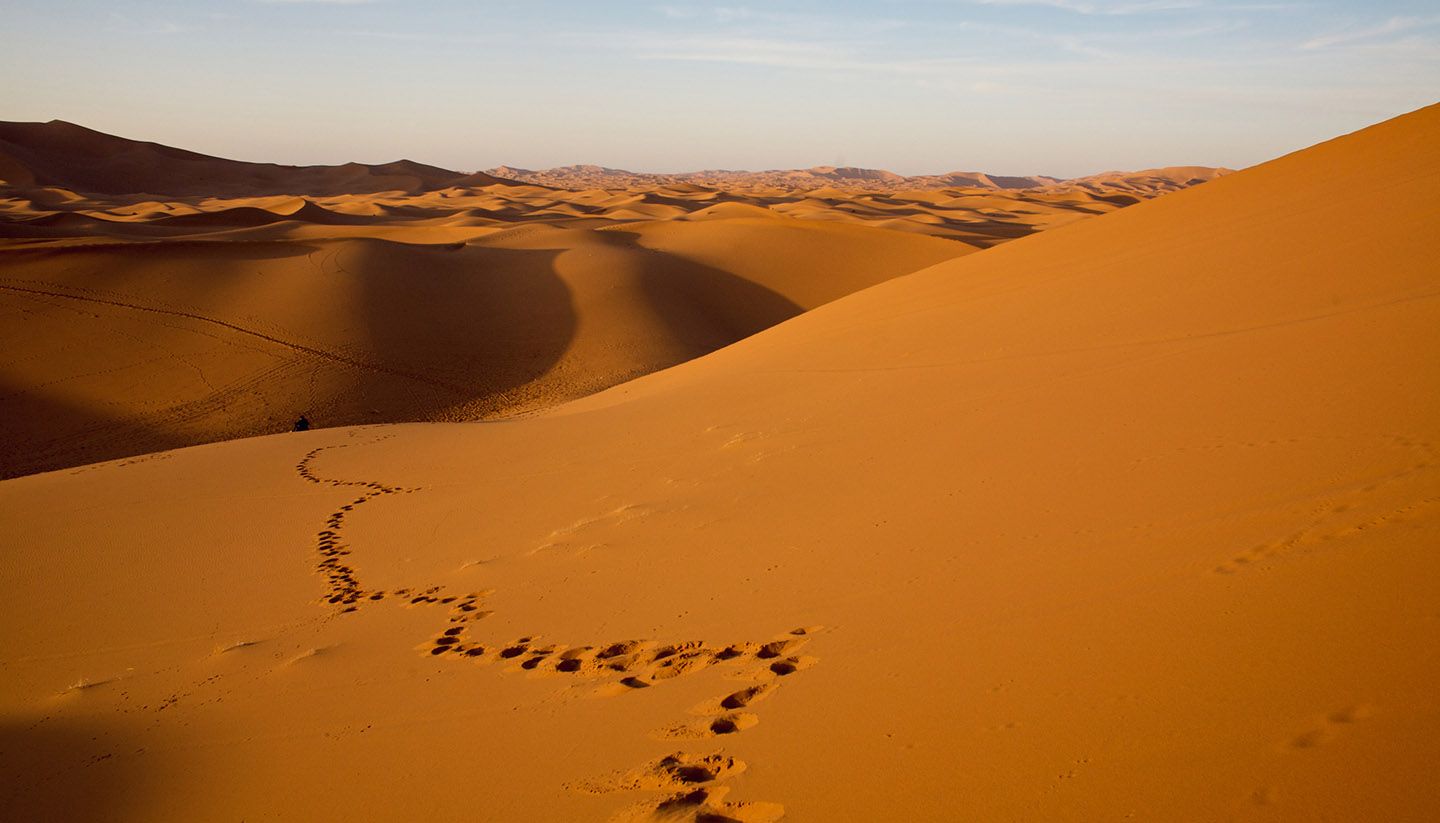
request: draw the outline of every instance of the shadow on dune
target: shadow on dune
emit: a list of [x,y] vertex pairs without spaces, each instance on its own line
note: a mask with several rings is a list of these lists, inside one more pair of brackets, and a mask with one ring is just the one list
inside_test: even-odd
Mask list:
[[0,721],[0,805],[8,821],[104,821],[141,818],[151,803],[156,777],[150,773],[155,756],[141,754],[137,741],[120,730],[93,722],[80,723],[50,719],[41,724],[21,724],[12,720]]
[[[394,422],[475,419],[562,402],[709,353],[802,313],[807,307],[751,279],[640,245],[638,234],[615,228],[594,235],[624,253],[636,300],[646,303],[655,326],[597,325],[588,330],[592,354],[567,358],[583,314],[555,262],[567,249],[518,249],[485,245],[411,245],[376,239],[264,243],[197,242],[109,248],[91,255],[69,251],[17,253],[0,261],[34,260],[45,266],[8,268],[0,279],[0,295],[42,302],[50,321],[72,324],[64,339],[91,338],[82,361],[66,360],[37,335],[17,357],[68,363],[51,387],[31,385],[0,369],[0,413],[13,422],[0,456],[0,476],[8,477],[284,430],[303,412],[318,427]],[[133,368],[146,377],[124,398],[102,376]]]
[[[0,476],[8,477],[286,429],[303,412],[321,427],[430,420],[460,404],[493,401],[545,374],[562,357],[575,333],[576,315],[567,286],[553,271],[554,251],[405,245],[376,239],[318,244],[187,243],[113,249],[90,257],[62,251],[60,265],[42,269],[4,268],[0,298],[62,307],[73,328],[97,341],[78,362],[41,336],[31,336],[26,350],[9,356],[42,362],[53,356],[68,364],[64,391],[30,384],[0,370],[0,411],[10,424],[0,456]],[[104,384],[89,385],[87,376],[113,373],[154,359],[160,340],[168,358],[158,374],[178,376],[144,384],[141,395],[114,398]],[[217,349],[250,352],[242,359],[211,369]],[[46,252],[21,252],[0,261],[43,260]],[[193,374],[211,370],[201,396]]]
[[463,402],[481,414],[507,394],[541,377],[561,359],[575,335],[578,319],[567,285],[553,270],[558,251],[509,249],[475,246],[413,246],[367,239],[352,241],[321,264],[354,282],[357,290],[357,313],[364,350],[380,362],[411,378],[394,385],[395,394],[375,390],[373,379],[357,380],[358,403],[338,406],[339,417],[326,425],[393,420],[426,420]]
[[655,313],[669,324],[671,333],[675,338],[696,349],[691,356],[697,356],[730,344],[803,313],[806,309],[773,290],[740,276],[641,245],[638,233],[614,229],[595,233],[610,242],[638,254],[642,262],[641,273],[644,296],[652,303]]
[[0,479],[9,478],[155,452],[204,442],[185,437],[183,433],[169,430],[144,419],[128,419],[108,414],[96,406],[75,404],[43,391],[17,385],[13,380],[0,373],[0,418],[6,421],[7,433],[0,451]]

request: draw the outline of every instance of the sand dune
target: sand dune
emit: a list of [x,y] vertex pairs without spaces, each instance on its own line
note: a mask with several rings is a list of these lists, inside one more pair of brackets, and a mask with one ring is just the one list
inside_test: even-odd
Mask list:
[[[1436,593],[1440,572],[1440,321],[1432,233],[1440,107],[1433,107],[1190,190],[944,263],[849,295],[708,355],[531,417],[498,423],[365,426],[216,444],[0,483],[5,530],[3,703],[7,809],[24,818],[646,820],[1434,820],[1440,812],[1430,766],[1440,758]],[[453,254],[540,254],[566,246],[578,267],[590,256],[671,253],[702,266],[722,238],[687,234],[680,223],[603,233],[521,226]],[[370,240],[375,256],[407,253]]]
[[[0,460],[1,477],[282,430],[303,412],[322,425],[489,418],[537,410],[715,350],[836,298],[947,259],[1128,206],[1143,199],[1107,182],[1055,191],[988,188],[874,191],[827,185],[804,190],[758,186],[733,191],[674,181],[648,189],[554,189],[402,163],[379,166],[288,167],[243,163],[116,137],[60,122],[0,125],[8,186],[0,187],[0,307],[12,317],[0,363],[0,410],[15,422]],[[817,181],[891,180],[859,170],[831,169]]]
[[[701,355],[858,289],[974,250],[960,243],[864,228],[824,226],[775,216],[758,226],[735,220],[666,224],[666,231],[621,226],[602,232],[539,227],[462,244],[421,245],[369,238],[299,240],[296,221],[318,220],[321,227],[362,222],[307,202],[284,215],[252,206],[156,219],[139,228],[149,232],[260,226],[272,234],[248,243],[238,234],[100,246],[86,244],[9,251],[0,258],[0,303],[12,318],[1,333],[0,407],[9,423],[0,476],[12,476],[180,446],[285,430],[302,412],[321,425],[492,417],[551,405]],[[94,236],[96,218],[59,214],[58,221]]]
[[0,122],[0,179],[13,186],[52,186],[93,194],[236,195],[292,194],[329,195],[394,191],[419,192],[455,185],[488,185],[506,182],[484,174],[467,175],[405,160],[374,166],[355,163],[333,166],[298,167],[228,160],[152,143],[129,140],[58,120],[42,123]]

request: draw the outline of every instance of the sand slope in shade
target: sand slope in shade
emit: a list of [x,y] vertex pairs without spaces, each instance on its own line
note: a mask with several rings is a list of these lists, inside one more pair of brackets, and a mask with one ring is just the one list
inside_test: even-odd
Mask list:
[[[1435,820],[1440,808],[1430,766],[1440,758],[1440,591],[1440,300],[1433,223],[1440,107],[1433,107],[1196,188],[878,284],[695,360],[524,419],[493,423],[356,427],[211,445],[2,482],[3,701],[5,806],[26,817],[327,819],[650,820]],[[680,243],[656,229],[636,245]]]

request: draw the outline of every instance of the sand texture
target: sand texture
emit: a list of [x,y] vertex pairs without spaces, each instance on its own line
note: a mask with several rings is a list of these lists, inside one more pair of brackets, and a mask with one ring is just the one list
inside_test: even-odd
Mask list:
[[[962,256],[852,234],[864,226],[763,216],[752,202],[607,231],[555,224],[469,238],[452,249],[275,224],[234,230],[269,234],[266,267],[240,246],[160,245],[132,283],[108,264],[84,275],[94,248],[5,250],[5,284],[58,281],[75,294],[19,306],[81,336],[59,312],[113,313],[115,338],[193,358],[229,346],[234,378],[288,357],[251,332],[305,330],[289,342],[383,368],[396,397],[467,380],[462,346],[502,345],[502,333],[415,319],[458,349],[445,368],[408,359],[409,345],[349,336],[363,311],[452,312],[386,273],[412,265],[442,280],[472,257],[535,272],[526,301],[561,277],[579,318],[556,363],[630,364],[602,325],[633,322],[651,258],[693,266],[637,347],[645,368],[694,359],[529,415],[493,422],[353,426],[204,445],[0,482],[1,804],[16,819],[821,821],[1440,820],[1440,334],[1436,190],[1440,180],[1440,106],[1135,206]],[[833,283],[790,277],[797,260],[852,242]],[[120,294],[198,308],[195,321],[71,297]],[[663,316],[686,306],[735,338],[676,338]],[[809,311],[786,313],[706,279],[717,269]],[[312,323],[250,306],[324,306]],[[179,328],[157,343],[133,326],[159,321]],[[332,366],[338,398],[359,367]],[[736,244],[779,249],[753,258],[725,253]],[[204,285],[164,272],[207,271]],[[474,301],[499,300],[479,277]]]

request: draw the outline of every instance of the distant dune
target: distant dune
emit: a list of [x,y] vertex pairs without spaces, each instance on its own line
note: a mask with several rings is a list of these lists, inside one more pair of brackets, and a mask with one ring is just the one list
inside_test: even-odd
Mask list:
[[883,170],[848,167],[819,166],[807,169],[755,171],[713,170],[667,174],[641,173],[592,165],[576,165],[537,170],[500,166],[487,171],[491,175],[566,189],[607,188],[644,188],[673,185],[700,185],[724,188],[768,187],[790,190],[812,190],[830,186],[876,192],[927,189],[965,188],[999,190],[1046,189],[1078,184],[1100,191],[1111,187],[1148,196],[1187,187],[1230,173],[1230,169],[1189,166],[1132,172],[1113,172],[1068,180],[1045,176],[1008,176],[959,171],[934,175],[906,176]]
[[[470,378],[462,355],[515,339],[545,375],[562,363],[625,363],[635,341],[605,338],[610,321],[658,330],[638,352],[705,347],[667,325],[737,335],[876,279],[885,279],[703,356],[536,414],[494,422],[343,427],[206,445],[0,482],[1,758],[4,809],[16,819],[811,821],[1440,820],[1440,643],[1440,299],[1435,232],[1440,105],[1192,188],[887,279],[866,273],[890,259],[895,273],[923,265],[935,240],[879,229],[768,216],[769,206],[724,201],[679,219],[588,229],[527,224],[451,247],[293,235],[285,241],[125,245],[164,264],[46,241],[5,254],[7,352],[43,332],[61,345],[10,363],[44,362],[31,383],[113,381],[133,403],[159,380],[243,387],[267,360],[299,388],[314,361],[335,378],[386,369],[394,394],[442,398]],[[149,351],[110,373],[84,371],[96,345]],[[558,213],[621,202],[596,193],[552,200]],[[453,362],[406,359],[419,349],[455,351]],[[548,306],[552,320],[514,314],[515,304]]]
[[85,194],[238,197],[289,195],[318,197],[393,192],[412,195],[452,188],[470,188],[523,183],[574,190],[601,188],[649,188],[696,185],[714,188],[770,188],[788,191],[808,191],[830,186],[876,192],[955,188],[1002,190],[1046,189],[1078,184],[1099,192],[1112,189],[1151,196],[1213,179],[1231,170],[1205,167],[1178,167],[1130,173],[1113,172],[1068,180],[1044,176],[1005,176],[959,171],[935,175],[905,176],[884,170],[830,166],[757,172],[716,170],[671,174],[646,174],[591,165],[575,165],[535,171],[501,165],[485,172],[463,173],[403,160],[380,165],[294,166],[229,160],[157,144],[114,136],[55,119],[47,123],[0,122],[0,187],[27,189],[51,187]]
[[160,195],[257,196],[280,194],[321,196],[395,191],[415,193],[458,185],[489,185],[504,182],[484,174],[467,175],[405,160],[375,166],[352,163],[336,166],[288,166],[227,160],[157,144],[120,138],[56,119],[46,123],[0,122],[0,180],[11,186],[52,186],[90,194],[126,195],[144,193]]

